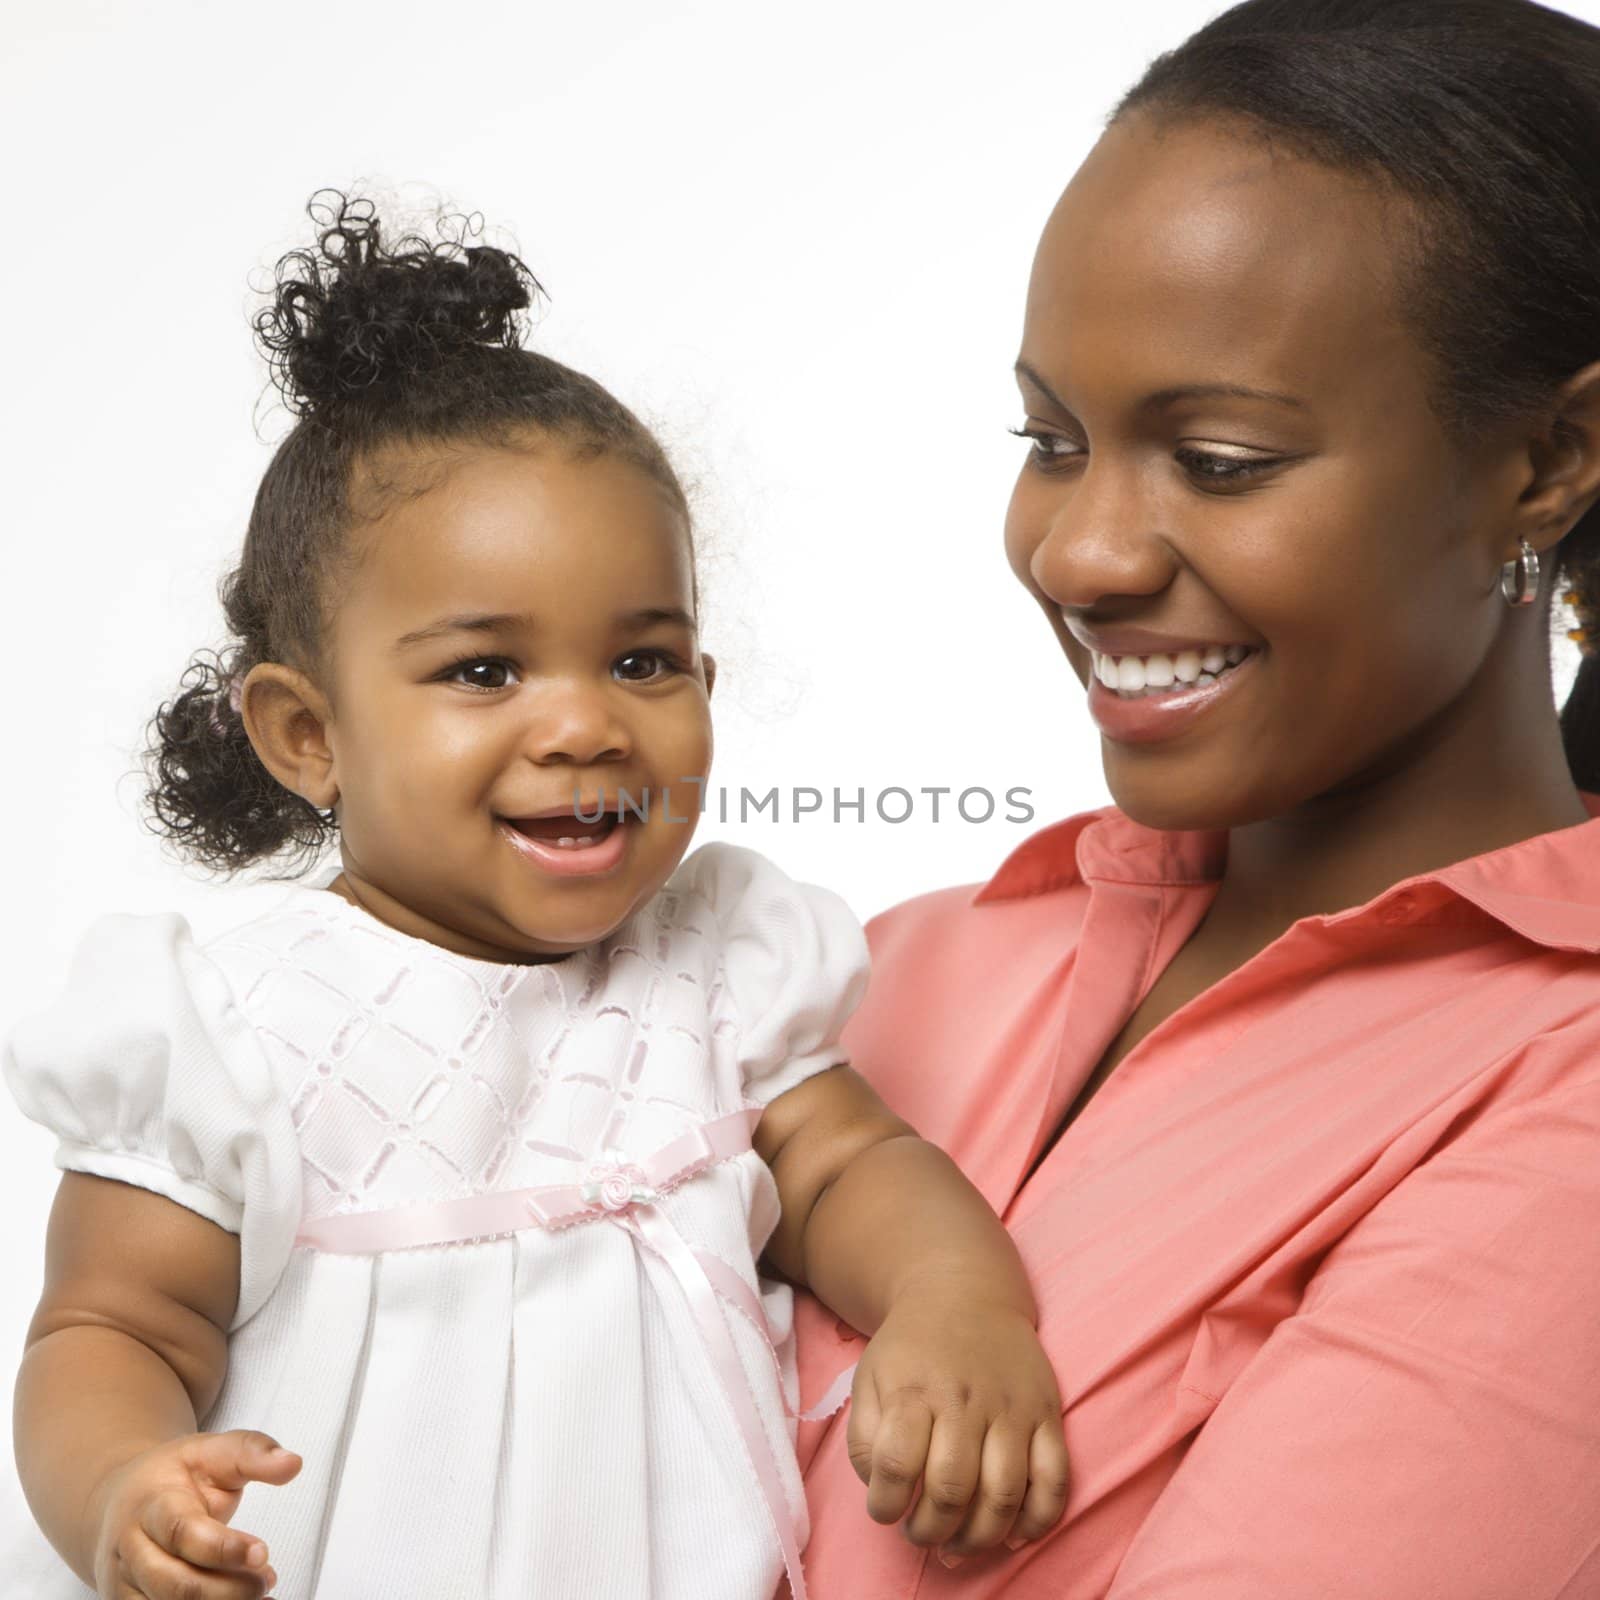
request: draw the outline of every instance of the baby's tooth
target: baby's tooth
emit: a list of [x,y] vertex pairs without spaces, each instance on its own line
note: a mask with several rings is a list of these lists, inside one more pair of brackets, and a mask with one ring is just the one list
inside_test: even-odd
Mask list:
[[1129,656],[1121,658],[1117,663],[1118,686],[1121,690],[1131,692],[1140,691],[1146,686],[1147,678],[1144,664],[1138,657]]
[[1227,661],[1226,651],[1221,647],[1213,646],[1207,648],[1202,657],[1202,671],[1213,674],[1220,673]]
[[1145,663],[1145,683],[1148,688],[1164,689],[1172,684],[1175,676],[1172,658],[1163,652],[1148,656]]
[[1237,644],[1226,647],[1226,659],[1229,664],[1236,664],[1241,661],[1248,652],[1246,647]]
[[1178,653],[1174,659],[1174,675],[1178,681],[1188,684],[1194,682],[1198,677],[1202,669],[1202,660],[1200,652],[1192,650],[1186,650]]

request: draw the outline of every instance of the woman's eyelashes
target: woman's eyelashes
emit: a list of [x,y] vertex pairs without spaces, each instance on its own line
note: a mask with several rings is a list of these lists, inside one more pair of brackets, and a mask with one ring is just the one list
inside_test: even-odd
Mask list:
[[1028,426],[1007,429],[1013,436],[1030,440],[1029,463],[1044,470],[1054,470],[1065,462],[1087,453],[1065,437]]
[[[1243,481],[1285,464],[1290,458],[1281,456],[1231,455],[1198,449],[1192,446],[1181,446],[1173,452],[1173,458],[1200,486],[1221,485]],[[1088,454],[1085,448],[1065,436],[1030,426],[1008,429],[1013,435],[1032,441],[1027,463],[1036,470],[1046,472],[1059,471]]]
[[[497,692],[521,681],[521,667],[509,658],[468,654],[452,662],[436,675],[435,681],[451,683],[479,693]],[[611,661],[610,675],[619,682],[643,685],[654,684],[687,671],[687,666],[675,653],[658,647],[628,650]]]

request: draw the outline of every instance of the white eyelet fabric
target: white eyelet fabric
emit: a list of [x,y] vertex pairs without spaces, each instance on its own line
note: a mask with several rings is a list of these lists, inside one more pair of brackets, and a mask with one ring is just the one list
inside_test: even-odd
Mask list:
[[[674,1280],[621,1229],[602,1224],[361,1257],[325,1254],[293,1244],[302,1220],[572,1181],[591,1165],[642,1159],[694,1125],[772,1098],[843,1059],[837,1036],[865,986],[867,957],[860,926],[837,895],[792,880],[751,850],[711,843],[688,857],[662,892],[604,944],[550,964],[502,965],[460,956],[391,929],[324,888],[292,887],[277,907],[201,946],[180,916],[109,916],[88,932],[59,1001],[19,1026],[6,1047],[5,1076],[23,1111],[59,1134],[58,1165],[152,1189],[240,1235],[241,1285],[226,1385],[203,1427],[261,1427],[305,1458],[288,1487],[250,1486],[233,1522],[268,1541],[282,1600],[425,1596],[430,1600],[767,1600],[782,1573],[777,1544],[731,1414]],[[778,1215],[775,1185],[752,1152],[691,1179],[659,1202],[685,1241],[722,1259],[757,1289],[778,1339],[779,1363],[744,1317],[727,1319],[803,1530],[804,1510],[783,1399],[795,1404],[789,1289],[757,1278],[756,1263]],[[27,1529],[13,1559],[40,1600],[89,1594]]]

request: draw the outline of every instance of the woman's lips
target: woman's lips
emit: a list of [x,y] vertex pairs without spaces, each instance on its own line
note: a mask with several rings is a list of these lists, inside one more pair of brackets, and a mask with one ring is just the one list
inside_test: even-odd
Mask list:
[[[621,864],[630,842],[633,819],[624,817],[617,820],[602,837],[592,844],[564,846],[550,840],[533,837],[521,831],[511,821],[498,819],[497,827],[528,864],[554,876],[584,876],[605,874]],[[578,838],[584,830],[584,825],[574,821],[571,835]]]
[[1186,731],[1196,720],[1235,691],[1240,681],[1250,676],[1263,652],[1256,649],[1210,684],[1134,698],[1125,698],[1091,674],[1088,696],[1088,712],[1104,736],[1120,743],[1138,744],[1159,742]]

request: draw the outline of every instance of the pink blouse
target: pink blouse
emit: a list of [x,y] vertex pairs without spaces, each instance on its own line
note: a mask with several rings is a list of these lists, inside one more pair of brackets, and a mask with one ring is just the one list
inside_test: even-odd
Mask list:
[[[1580,1600],[1600,1593],[1600,796],[1585,795],[1592,820],[1400,882],[1358,909],[1307,918],[1166,1020],[1131,1051],[1027,1182],[1024,1176],[1113,1038],[1208,909],[1225,859],[1227,835],[1151,831],[1110,808],[1065,820],[1026,841],[983,889],[951,888],[890,909],[869,927],[875,973],[845,1045],[892,1105],[954,1156],[1004,1217],[1036,1283],[1043,1340],[1060,1377],[1074,1477],[1066,1517],[1043,1543],[969,1559],[954,1572],[865,1516],[863,1488],[846,1459],[843,1417],[803,1434],[813,1531],[805,1562],[816,1600],[1090,1600]],[[809,1397],[860,1353],[860,1342],[808,1298],[799,1308],[803,1390]]]

